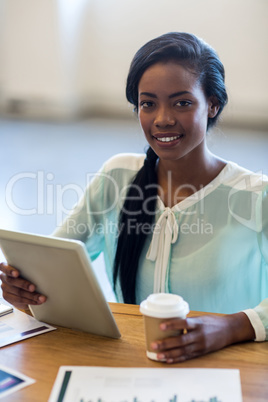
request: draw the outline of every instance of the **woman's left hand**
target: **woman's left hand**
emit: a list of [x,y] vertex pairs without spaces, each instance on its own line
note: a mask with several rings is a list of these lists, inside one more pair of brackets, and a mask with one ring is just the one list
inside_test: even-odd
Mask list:
[[241,312],[236,314],[219,316],[207,315],[182,319],[173,319],[160,324],[160,329],[164,331],[167,330],[182,330],[183,334],[173,337],[167,338],[153,342],[151,346],[157,353],[158,358],[161,360],[165,359],[166,363],[177,363],[203,355],[220,349],[234,343],[255,339],[255,332],[246,314]]

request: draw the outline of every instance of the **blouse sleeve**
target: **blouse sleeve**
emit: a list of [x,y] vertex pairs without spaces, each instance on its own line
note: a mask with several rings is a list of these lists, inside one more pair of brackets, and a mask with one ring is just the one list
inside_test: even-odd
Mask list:
[[248,317],[254,329],[255,333],[255,341],[261,342],[262,341],[268,340],[268,298],[265,298],[259,305],[253,309],[248,309],[243,311]]
[[[256,215],[258,220],[257,225],[260,229],[257,233],[258,238],[258,242],[262,256],[265,262],[267,273],[266,277],[268,278],[268,186],[266,186],[262,193],[262,197],[259,198],[260,202],[258,206],[258,214]],[[255,331],[256,338],[254,339],[257,341],[261,341],[268,340],[268,298],[266,298],[257,306],[253,309],[245,310],[244,312],[248,317]]]
[[264,189],[262,193],[258,207],[259,212],[257,215],[257,227],[259,227],[259,230],[257,231],[258,241],[261,253],[268,267],[268,184]]
[[102,225],[103,212],[105,209],[103,193],[103,182],[105,174],[103,169],[97,173],[86,189],[82,197],[71,213],[53,233],[53,236],[72,239],[79,240],[85,243],[89,255],[92,260],[96,259],[103,249],[103,231],[97,229]]

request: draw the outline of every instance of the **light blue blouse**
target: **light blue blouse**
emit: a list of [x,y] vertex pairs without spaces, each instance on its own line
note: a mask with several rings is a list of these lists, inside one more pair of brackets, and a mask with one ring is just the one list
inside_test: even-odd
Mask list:
[[[181,295],[189,304],[192,310],[222,313],[228,314],[243,311],[247,314],[255,330],[257,341],[268,339],[268,177],[254,173],[240,167],[236,163],[229,162],[218,176],[209,184],[171,208],[166,208],[159,197],[158,201],[154,232],[148,234],[141,257],[137,278],[136,297],[138,304],[151,293],[162,291]],[[108,278],[112,284],[112,272],[118,232],[118,219],[130,182],[143,164],[144,155],[132,154],[120,154],[107,161],[88,186],[83,197],[70,215],[55,232],[55,236],[82,240],[86,244],[89,255],[93,260],[103,251]],[[120,287],[117,283],[117,301],[123,301]],[[148,227],[135,227],[135,230],[142,230],[150,232]]]

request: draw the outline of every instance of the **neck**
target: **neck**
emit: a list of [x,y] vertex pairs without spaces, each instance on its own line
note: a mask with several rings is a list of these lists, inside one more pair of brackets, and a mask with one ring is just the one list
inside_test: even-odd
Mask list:
[[159,195],[166,206],[171,207],[194,193],[211,182],[220,172],[226,164],[226,162],[210,152],[206,147],[201,155],[194,150],[189,154],[184,157],[177,160],[159,160],[158,169],[158,181],[160,188]]

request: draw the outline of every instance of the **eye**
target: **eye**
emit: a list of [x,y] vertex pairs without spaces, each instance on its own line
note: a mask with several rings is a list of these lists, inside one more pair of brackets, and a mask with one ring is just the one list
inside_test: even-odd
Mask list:
[[182,107],[186,106],[190,106],[191,104],[191,102],[186,100],[181,100],[177,102],[176,101],[176,105]]
[[140,104],[140,108],[142,109],[146,108],[150,108],[154,105],[152,101],[141,101]]

